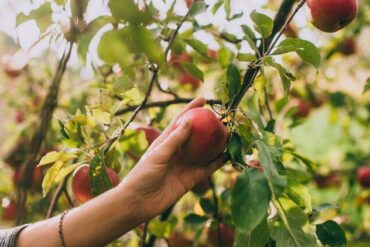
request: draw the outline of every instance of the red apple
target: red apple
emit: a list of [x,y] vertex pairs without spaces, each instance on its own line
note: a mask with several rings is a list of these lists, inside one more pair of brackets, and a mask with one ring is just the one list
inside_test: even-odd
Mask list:
[[259,160],[253,159],[254,160],[250,160],[248,163],[248,166],[252,168],[258,169],[260,172],[264,172],[264,169],[262,165]]
[[219,237],[218,230],[216,226],[211,226],[208,230],[208,240],[212,245],[213,246],[232,247],[234,242],[234,229],[230,226],[224,223],[220,223],[219,228],[220,226],[220,234],[221,238],[219,240]]
[[208,57],[214,60],[215,58],[216,60],[218,56],[218,52],[217,51],[212,49],[208,49],[207,52]]
[[357,44],[355,40],[351,38],[347,38],[349,39],[346,39],[339,45],[338,50],[341,53],[346,56],[349,56],[356,53],[357,49]]
[[6,200],[5,202],[3,198],[3,206],[2,204],[3,210],[2,219],[5,220],[15,220],[17,215],[17,204],[13,200],[5,199]]
[[160,130],[157,129],[149,126],[142,125],[134,128],[137,132],[143,131],[145,133],[146,139],[149,145],[150,145],[154,142],[156,138],[160,136],[161,133]]
[[299,101],[298,103],[296,112],[294,114],[295,117],[300,118],[304,118],[308,116],[310,114],[312,107],[311,103],[307,101]]
[[183,234],[178,232],[174,232],[171,236],[169,242],[170,240],[171,246],[177,247],[175,246],[182,247],[192,247],[194,242],[184,236]]
[[299,37],[298,33],[298,29],[296,25],[292,23],[289,23],[289,24],[284,32],[285,36],[291,38],[297,38]]
[[171,53],[171,55],[169,63],[171,65],[175,68],[179,70],[183,70],[181,63],[188,63],[192,61],[192,58],[188,53],[184,52],[179,54],[173,53]]
[[228,137],[228,133],[227,129],[211,110],[204,108],[194,108],[185,113],[179,120],[188,119],[191,124],[192,133],[188,140],[185,144],[181,149],[184,156],[190,161],[196,165],[206,164],[214,159],[224,151]]
[[357,174],[357,179],[362,187],[365,188],[370,188],[370,167],[369,165],[365,165],[359,168],[358,167]]
[[204,194],[210,189],[211,189],[211,185],[209,181],[209,179],[208,177],[202,180],[191,189],[192,192],[200,196]]
[[314,180],[318,188],[333,188],[338,187],[341,185],[342,181],[341,177],[338,174],[334,173],[330,173],[332,174],[324,175],[319,175],[315,176]]
[[[87,165],[82,165],[75,171],[72,180],[72,190],[77,200],[81,203],[83,203],[93,198],[92,190],[89,179],[89,166]],[[113,169],[109,168],[106,169],[107,173],[112,182],[113,186],[117,186],[119,182],[119,178],[117,174]]]
[[307,3],[310,10],[313,25],[322,31],[327,32],[335,32],[343,28],[349,24],[356,16],[358,9],[358,0],[308,0]]
[[12,55],[8,55],[3,57],[3,64],[5,73],[10,77],[15,78],[21,75],[21,74],[23,70],[27,65],[29,61],[28,55],[22,50],[19,50],[19,51]]
[[192,86],[193,89],[198,89],[201,84],[201,80],[200,80],[194,76],[186,72],[183,72],[180,76],[178,80],[179,80],[180,84],[184,85],[188,84]]
[[194,2],[199,2],[204,0],[184,0],[186,1],[186,5],[189,9],[193,3]]
[[25,115],[23,111],[17,110],[19,111],[16,111],[15,115],[15,119],[16,123],[19,123],[17,124],[23,123],[25,119]]

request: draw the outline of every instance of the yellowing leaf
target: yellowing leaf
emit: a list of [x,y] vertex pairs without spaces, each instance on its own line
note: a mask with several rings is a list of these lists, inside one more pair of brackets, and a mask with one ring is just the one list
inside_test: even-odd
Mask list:
[[59,172],[62,167],[63,167],[65,163],[61,161],[58,161],[54,163],[54,165],[50,167],[45,176],[42,183],[43,193],[43,197],[45,197],[48,193],[55,180],[55,179]]
[[53,152],[50,152],[43,156],[40,161],[38,165],[39,166],[47,165],[55,162],[59,159],[60,155],[60,152],[55,151],[51,151]]
[[67,176],[72,172],[80,165],[82,164],[79,163],[75,163],[77,164],[74,164],[70,166],[62,168],[59,172],[55,179],[55,182],[58,183],[60,182]]

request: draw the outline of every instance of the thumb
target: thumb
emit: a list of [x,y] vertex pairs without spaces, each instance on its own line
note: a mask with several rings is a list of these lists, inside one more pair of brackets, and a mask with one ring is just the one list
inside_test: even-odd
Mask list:
[[170,159],[176,153],[180,147],[184,145],[185,143],[189,138],[191,134],[191,124],[189,119],[188,119],[183,118],[180,122],[180,123],[172,132],[157,148],[158,154],[160,154],[161,158],[164,160]]

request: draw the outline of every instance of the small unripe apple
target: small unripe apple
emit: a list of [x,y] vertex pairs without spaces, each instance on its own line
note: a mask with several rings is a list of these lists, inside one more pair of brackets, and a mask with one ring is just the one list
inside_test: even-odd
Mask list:
[[160,136],[161,133],[160,130],[157,129],[153,127],[142,125],[141,125],[134,128],[137,132],[143,131],[145,134],[146,139],[149,145],[150,145],[154,142],[156,138]]
[[228,133],[227,129],[211,110],[204,108],[194,108],[185,113],[180,119],[180,121],[187,119],[191,122],[191,135],[188,140],[181,149],[183,156],[196,165],[203,165],[208,163],[214,159],[224,151],[226,147],[226,143],[228,138]]
[[19,51],[12,55],[4,56],[3,59],[4,72],[10,77],[13,78],[20,76],[25,67],[28,65],[29,60],[28,56],[23,50],[19,50]]
[[202,180],[194,186],[191,190],[195,194],[200,196],[204,194],[210,189],[211,189],[211,185],[208,177]]
[[357,174],[357,179],[362,187],[365,188],[370,188],[370,167],[369,165],[365,165],[359,168],[358,167]]
[[342,54],[346,56],[349,56],[356,53],[357,49],[357,44],[355,40],[351,38],[347,38],[349,39],[345,39],[338,47],[338,51]]
[[[72,180],[72,190],[77,200],[81,203],[83,203],[93,198],[92,189],[90,184],[89,175],[89,166],[87,165],[82,165],[75,171]],[[111,168],[107,168],[106,170],[109,177],[113,185],[113,187],[118,185],[119,181],[119,178],[116,172]]]
[[235,232],[233,228],[230,226],[224,223],[220,223],[219,228],[220,226],[220,236],[221,238],[219,240],[219,236],[217,226],[211,226],[208,230],[208,239],[212,246],[232,247],[234,242],[234,236]]
[[322,31],[327,32],[335,32],[343,28],[349,24],[356,16],[358,9],[358,0],[308,0],[307,3],[310,10],[313,25]]
[[193,89],[198,89],[201,84],[201,80],[200,80],[194,76],[186,72],[183,72],[180,76],[178,80],[179,80],[180,84],[185,85],[191,85]]
[[2,208],[3,207],[2,219],[5,220],[15,220],[17,215],[17,203],[12,200],[6,199],[5,203],[3,198]]

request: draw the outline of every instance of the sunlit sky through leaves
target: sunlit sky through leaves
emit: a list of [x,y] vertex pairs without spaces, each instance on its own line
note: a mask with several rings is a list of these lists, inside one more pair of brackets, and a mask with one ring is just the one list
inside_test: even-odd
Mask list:
[[[62,53],[61,45],[50,46],[49,39],[44,39],[36,45],[34,45],[40,38],[42,34],[37,24],[34,20],[27,21],[16,27],[16,14],[22,12],[27,15],[31,10],[36,8],[45,2],[45,0],[0,0],[0,30],[6,33],[14,39],[18,41],[22,49],[29,51],[31,57],[39,57],[48,49],[53,49],[58,55]],[[197,16],[197,20],[200,25],[205,25],[211,23],[217,27],[222,31],[226,31],[239,37],[242,37],[241,24],[252,25],[248,14],[255,10],[261,12],[273,17],[277,9],[268,9],[263,6],[268,2],[265,0],[261,1],[247,0],[232,0],[231,7],[233,15],[242,12],[245,14],[242,18],[227,22],[226,18],[226,14],[223,8],[220,8],[218,12],[213,16],[210,9],[208,11]],[[312,26],[308,25],[308,13],[306,8],[302,8],[294,21],[300,29],[300,34],[301,38],[307,39],[317,44],[321,44],[325,40],[325,36],[313,30]],[[97,0],[90,0],[89,6],[85,17],[88,22],[99,16],[109,14],[109,10],[106,4],[109,1]],[[64,10],[53,3],[53,22],[60,26],[60,23],[67,23],[70,15],[69,10]],[[88,65],[91,60],[96,64],[100,64],[100,60],[96,54],[96,49],[100,36],[104,31],[110,29],[106,26],[92,42],[89,50]],[[206,44],[211,48],[218,49],[217,43],[213,40],[212,36],[204,31],[199,31],[193,36]],[[153,0],[153,4],[160,12],[160,18],[163,18],[166,12],[172,4],[173,0]],[[187,10],[184,0],[179,0],[176,6],[175,11],[180,14],[184,15]],[[75,51],[71,60],[70,65],[75,66],[79,62]],[[216,0],[206,0],[205,2],[213,6]],[[190,27],[191,23],[186,23],[181,30],[185,30]],[[246,44],[241,50],[249,51],[249,47]],[[278,7],[280,0],[275,7]]]

